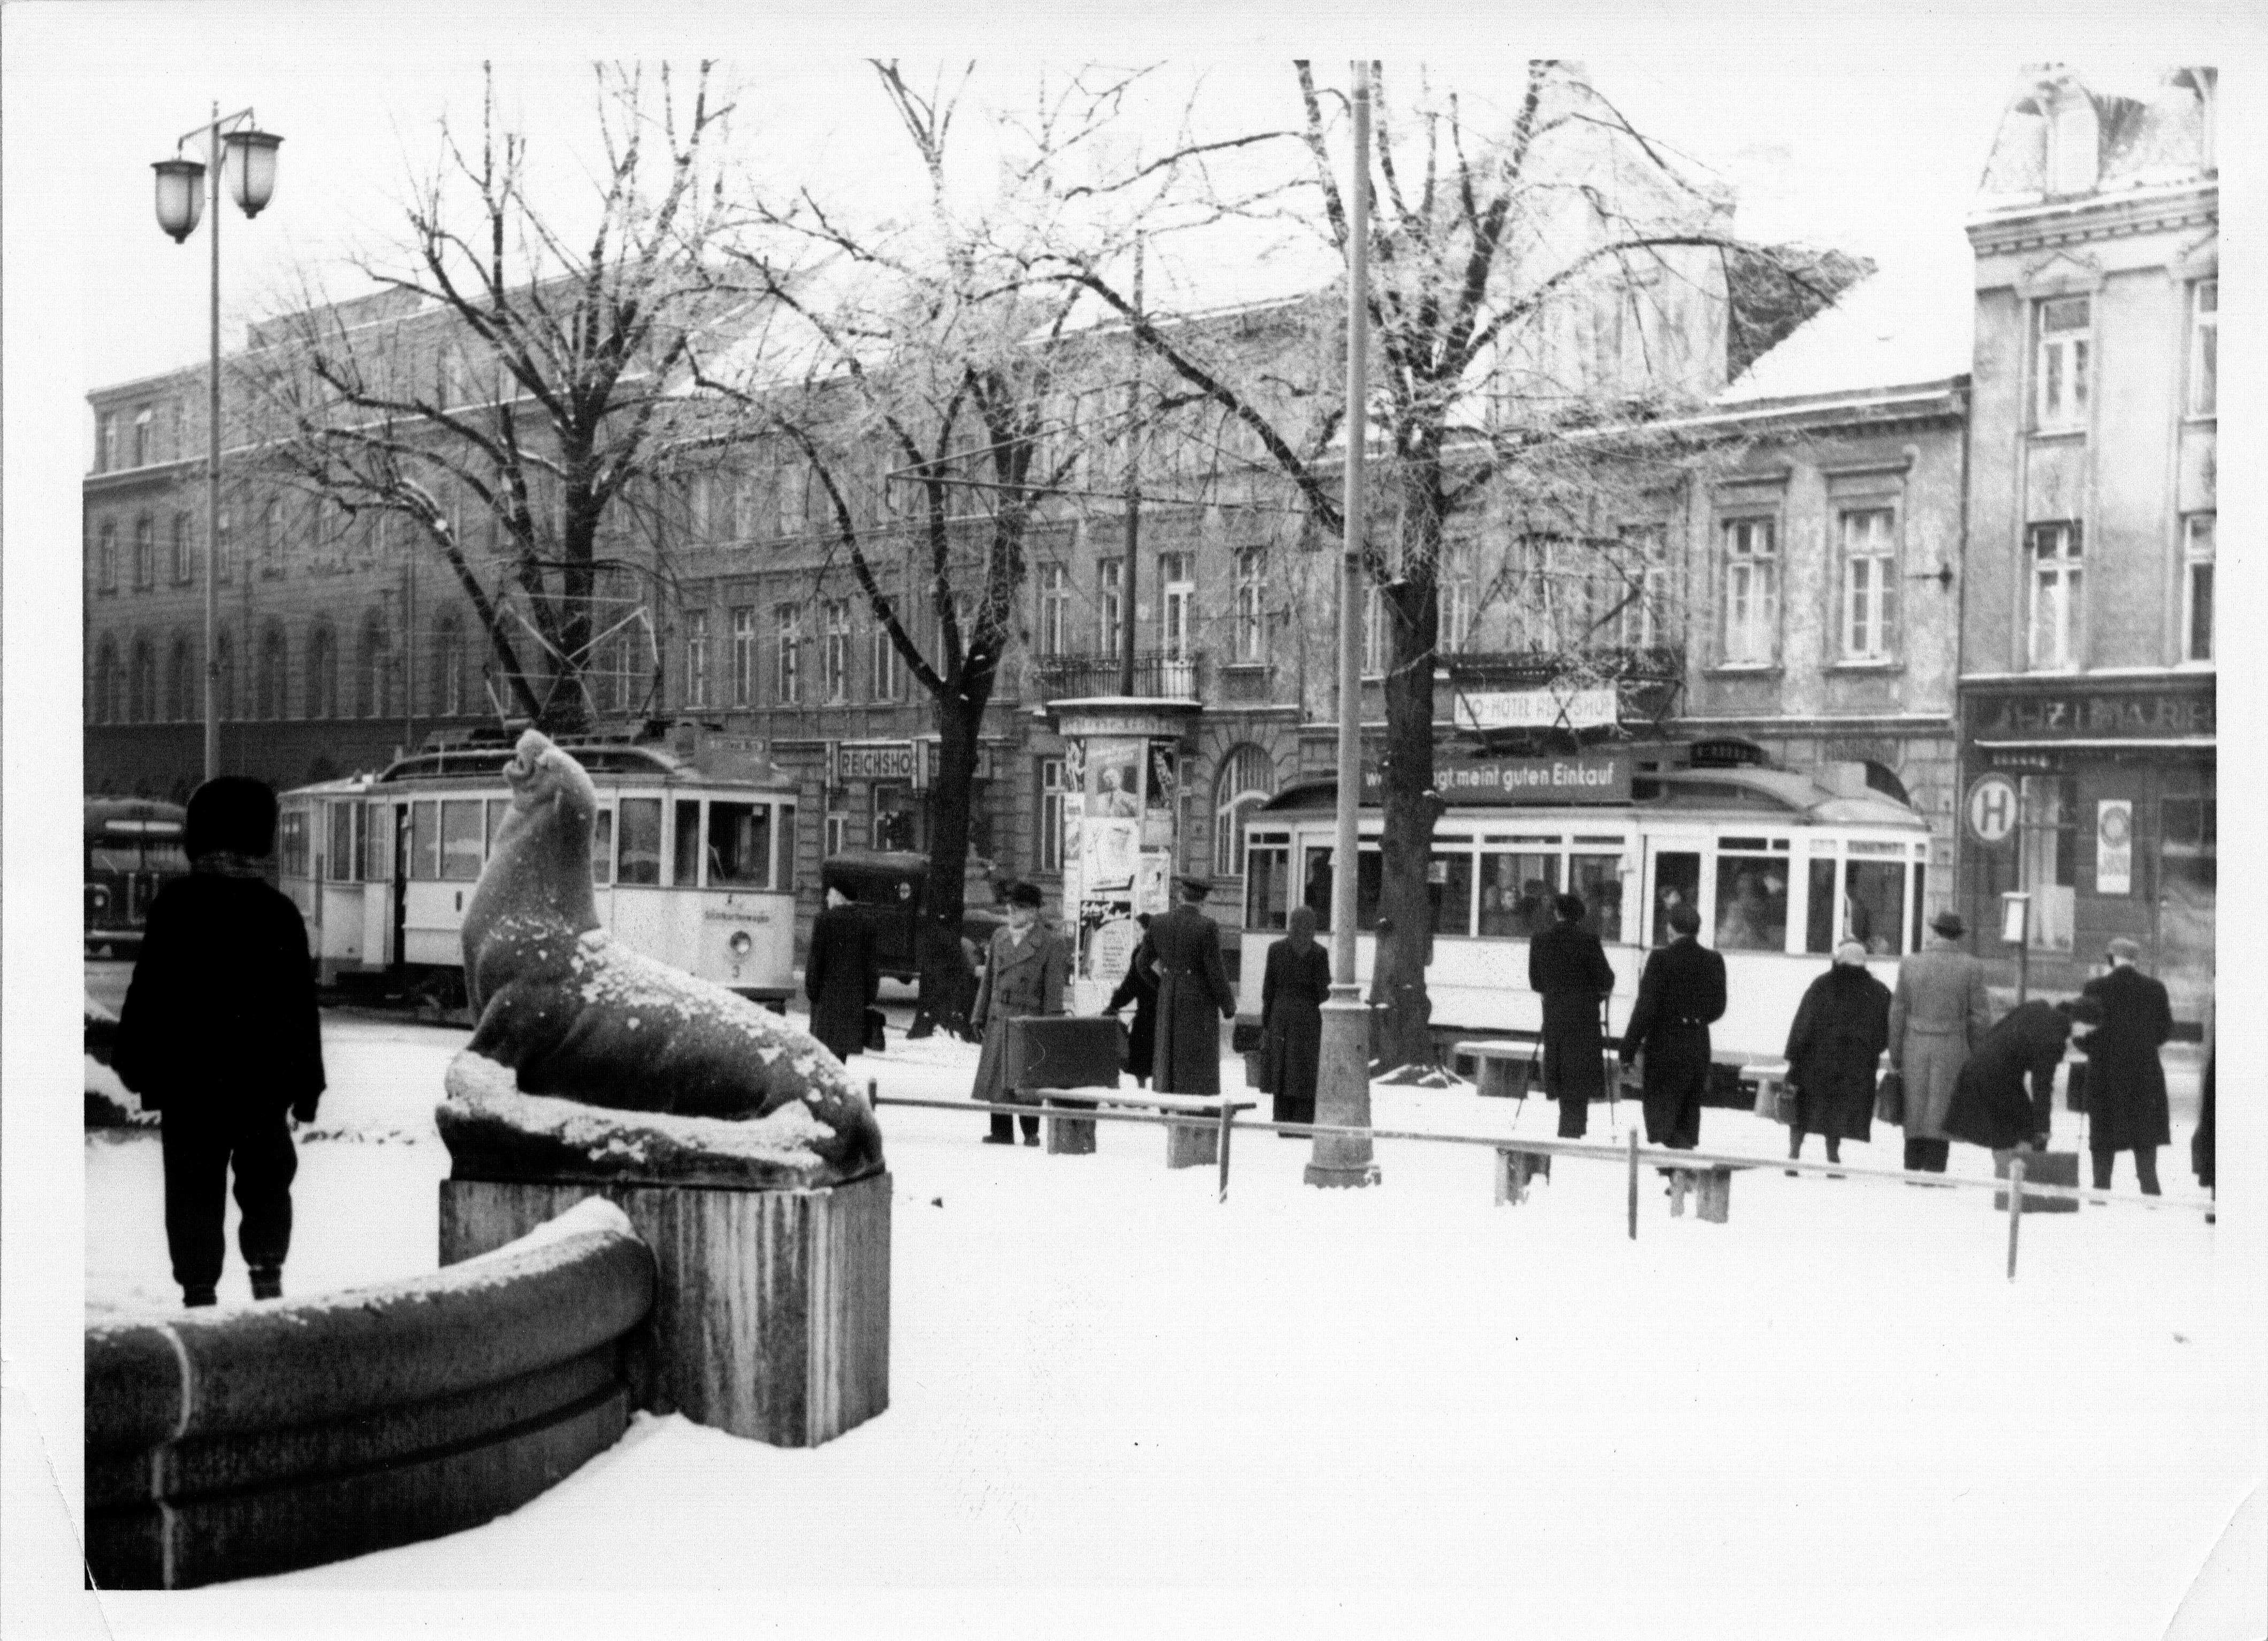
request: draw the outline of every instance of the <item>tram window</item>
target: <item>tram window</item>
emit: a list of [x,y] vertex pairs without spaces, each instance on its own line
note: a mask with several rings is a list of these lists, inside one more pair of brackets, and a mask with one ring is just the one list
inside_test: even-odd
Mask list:
[[1926,901],[1925,890],[1926,866],[1918,863],[1913,868],[1913,891],[1911,898],[1911,923],[1906,951],[1918,952],[1922,949],[1924,909]]
[[1379,849],[1373,847],[1360,850],[1358,856],[1357,911],[1357,929],[1362,931],[1374,931],[1378,924],[1382,888],[1382,861]]
[[1306,850],[1306,866],[1303,901],[1317,916],[1319,929],[1328,930],[1330,923],[1334,889],[1333,848],[1310,845]]
[[796,819],[797,810],[794,805],[779,805],[776,829],[778,850],[778,862],[774,881],[775,889],[793,894],[797,887],[796,856],[797,843]]
[[485,840],[487,851],[492,855],[497,837],[510,807],[510,799],[493,798],[487,800],[485,821]]
[[482,799],[445,799],[440,806],[441,858],[440,875],[445,880],[469,881],[477,879],[481,872],[483,813]]
[[710,887],[769,887],[772,858],[770,813],[767,805],[714,802],[709,806]]
[[306,809],[295,807],[283,812],[280,817],[277,838],[280,875],[307,877],[309,867],[309,818]]
[[1720,853],[1718,866],[1714,946],[1722,951],[1784,951],[1786,938],[1787,863],[1763,857]]
[[[694,887],[697,884],[700,858],[700,805],[697,800],[678,799],[674,806],[673,884],[677,887]],[[710,878],[713,884],[723,880],[716,864],[712,860]]]
[[1836,938],[1838,907],[1836,888],[1835,861],[1830,857],[1812,858],[1808,865],[1808,891],[1805,952],[1820,955],[1831,953]]
[[1285,847],[1252,847],[1247,849],[1247,894],[1246,924],[1249,929],[1282,930],[1288,927],[1291,850]]
[[1480,932],[1483,937],[1529,938],[1550,927],[1555,920],[1550,900],[1559,890],[1561,857],[1556,853],[1511,853],[1487,851],[1481,856]]
[[[1358,931],[1374,931],[1377,925],[1382,884],[1381,857],[1374,843],[1359,850],[1356,913]],[[1307,904],[1316,912],[1320,930],[1328,930],[1334,889],[1333,846],[1311,846],[1307,850],[1307,874],[1304,897]]]
[[327,872],[329,880],[336,882],[351,881],[357,876],[361,857],[355,835],[356,822],[360,814],[360,806],[355,803],[341,802],[329,805],[329,837]]
[[1614,854],[1573,854],[1570,858],[1570,891],[1583,900],[1587,910],[1582,927],[1603,943],[1617,943],[1623,937],[1621,854],[1618,847]]
[[1473,860],[1469,852],[1447,853],[1435,852],[1430,861],[1427,888],[1432,903],[1434,932],[1440,935],[1468,936],[1472,932],[1471,899]]
[[592,868],[594,886],[604,887],[610,884],[612,876],[613,814],[609,810],[599,809],[594,815],[592,857]]
[[1685,904],[1698,909],[1701,857],[1697,851],[1662,851],[1655,855],[1655,884],[1651,936],[1653,945],[1664,945],[1672,938],[1667,924],[1667,914],[1673,906]]
[[427,881],[438,879],[439,870],[438,805],[435,800],[416,800],[410,805],[411,813],[409,876],[412,881]]
[[392,879],[392,840],[387,806],[380,802],[365,803],[362,839],[364,850],[362,877],[366,882],[386,882]]
[[1906,863],[1900,861],[1853,861],[1846,862],[1845,879],[1846,927],[1851,937],[1863,943],[1870,954],[1891,954],[1898,952],[1904,910]]
[[616,881],[622,885],[659,885],[662,817],[662,803],[659,798],[624,798],[618,805],[619,861]]

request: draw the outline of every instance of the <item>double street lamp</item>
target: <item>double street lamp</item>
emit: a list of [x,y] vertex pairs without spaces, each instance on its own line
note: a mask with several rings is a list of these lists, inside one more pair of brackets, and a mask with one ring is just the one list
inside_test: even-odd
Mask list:
[[[220,773],[217,651],[217,565],[221,426],[220,403],[219,195],[224,173],[232,198],[248,218],[256,217],[272,197],[280,137],[254,129],[252,108],[221,116],[216,102],[210,121],[178,137],[175,157],[154,163],[156,210],[159,226],[179,244],[195,230],[203,214],[207,188],[211,196],[208,430],[203,632],[205,670],[203,771],[207,780]],[[183,158],[182,146],[202,142],[204,160]]]

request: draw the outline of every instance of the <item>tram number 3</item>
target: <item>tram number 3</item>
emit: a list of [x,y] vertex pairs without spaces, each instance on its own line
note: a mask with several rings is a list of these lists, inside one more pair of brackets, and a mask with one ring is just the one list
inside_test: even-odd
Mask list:
[[1979,777],[1970,788],[1964,810],[1970,829],[1977,839],[1987,844],[1996,844],[2005,840],[2014,828],[2018,810],[2018,793],[2013,782],[2004,775],[1988,774]]

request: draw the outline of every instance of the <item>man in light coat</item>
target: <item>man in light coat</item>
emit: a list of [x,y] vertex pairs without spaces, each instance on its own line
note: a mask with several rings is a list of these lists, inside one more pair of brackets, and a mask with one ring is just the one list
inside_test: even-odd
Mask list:
[[[1039,925],[1042,893],[1030,883],[1018,883],[1008,893],[1006,926],[993,931],[986,967],[971,1019],[982,1034],[982,1049],[971,1099],[989,1103],[1017,1103],[1014,1091],[1005,1087],[1005,1046],[1008,1023],[1011,1018],[1061,1014],[1070,960],[1064,943]],[[1013,1144],[1016,1127],[1007,1113],[993,1112],[986,1144]],[[1040,1144],[1037,1114],[1020,1118],[1026,1144]]]
[[1933,919],[1924,949],[1902,960],[1890,1012],[1889,1053],[1892,1068],[1900,1073],[1904,1085],[1904,1167],[1910,1171],[1944,1173],[1950,1148],[1943,1123],[1969,1055],[1991,1026],[1984,964],[1958,946],[1966,927],[1958,915],[1948,909]]

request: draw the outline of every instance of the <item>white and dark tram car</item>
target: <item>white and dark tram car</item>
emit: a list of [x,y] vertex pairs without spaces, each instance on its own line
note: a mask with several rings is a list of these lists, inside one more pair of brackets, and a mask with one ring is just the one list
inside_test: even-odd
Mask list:
[[[1837,765],[1811,773],[1755,767],[1647,770],[1629,778],[1627,802],[1450,804],[1436,827],[1429,876],[1436,920],[1427,985],[1437,1037],[1533,1034],[1541,1026],[1541,999],[1528,986],[1528,938],[1552,924],[1552,896],[1571,890],[1586,901],[1586,926],[1602,940],[1616,977],[1607,1016],[1612,1033],[1626,1025],[1647,951],[1668,939],[1667,911],[1681,900],[1699,910],[1702,941],[1726,957],[1728,1004],[1712,1044],[1722,1062],[1778,1058],[1800,997],[1846,933],[1867,946],[1870,969],[1894,985],[1897,958],[1920,946],[1931,842],[1925,821],[1910,806],[1864,784],[1863,765]],[[1329,929],[1335,791],[1329,782],[1295,786],[1276,796],[1248,823],[1245,926],[1241,938],[1240,1017],[1257,1020],[1266,951],[1303,900]],[[1362,810],[1357,900],[1359,975],[1367,996],[1379,901],[1381,811]]]
[[[796,917],[796,787],[756,761],[720,751],[683,755],[658,743],[562,741],[590,775],[600,798],[591,858],[598,921],[633,948],[778,1009],[790,991]],[[428,750],[396,761],[383,771],[304,786],[281,794],[277,850],[280,887],[302,910],[322,984],[423,994],[451,1006],[463,1000],[461,918],[511,799],[502,770],[512,750],[501,744]]]

